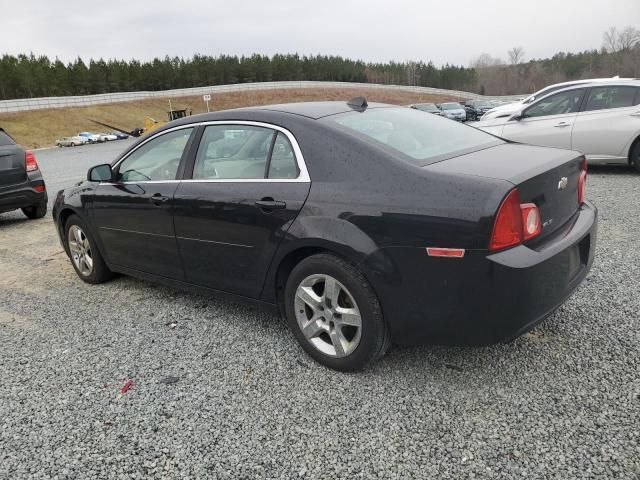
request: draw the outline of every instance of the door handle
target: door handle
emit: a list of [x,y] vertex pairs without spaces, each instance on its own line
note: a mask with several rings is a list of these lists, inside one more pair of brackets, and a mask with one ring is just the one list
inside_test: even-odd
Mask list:
[[286,203],[282,201],[277,201],[270,197],[265,197],[260,200],[255,202],[255,205],[264,210],[269,211],[277,209],[282,209],[286,208]]
[[155,194],[149,198],[150,203],[152,203],[156,205],[160,205],[169,200],[169,197],[161,195],[160,193]]
[[570,126],[570,123],[565,122],[561,122],[557,124],[556,123],[555,127],[560,128]]

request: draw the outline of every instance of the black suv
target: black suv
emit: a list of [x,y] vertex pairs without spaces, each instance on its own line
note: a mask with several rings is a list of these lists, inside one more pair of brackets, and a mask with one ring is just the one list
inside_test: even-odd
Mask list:
[[0,128],[0,213],[18,209],[22,209],[23,213],[29,218],[34,219],[44,217],[47,211],[47,195],[45,183],[34,154],[16,143],[10,135]]
[[463,105],[467,115],[467,121],[476,121],[480,119],[487,111],[495,107],[485,100],[466,100]]

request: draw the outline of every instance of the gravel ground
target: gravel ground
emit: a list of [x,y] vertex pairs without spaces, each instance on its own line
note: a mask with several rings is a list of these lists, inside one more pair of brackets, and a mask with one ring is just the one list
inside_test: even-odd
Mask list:
[[[640,479],[640,315],[640,206],[637,193],[640,177],[624,168],[592,168],[587,193],[601,211],[597,258],[590,276],[569,301],[537,329],[512,343],[488,348],[396,347],[374,367],[360,374],[339,374],[310,361],[277,316],[239,305],[176,291],[122,276],[100,287],[83,284],[76,276],[57,241],[50,218],[29,222],[18,213],[0,215],[0,478],[369,478],[603,478]],[[81,149],[55,166],[56,155],[71,155],[68,151],[38,154],[50,186],[73,176],[71,170],[108,160],[105,148],[93,147],[91,159],[77,157]],[[48,171],[68,168],[57,177]]]

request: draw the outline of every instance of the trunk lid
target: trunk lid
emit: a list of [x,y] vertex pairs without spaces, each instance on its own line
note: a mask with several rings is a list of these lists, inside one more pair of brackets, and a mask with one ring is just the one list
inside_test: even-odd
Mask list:
[[521,203],[534,203],[539,207],[543,231],[530,242],[536,243],[552,234],[568,222],[578,212],[578,185],[583,154],[573,151],[508,143],[422,167],[435,172],[478,176],[505,180],[517,187]]

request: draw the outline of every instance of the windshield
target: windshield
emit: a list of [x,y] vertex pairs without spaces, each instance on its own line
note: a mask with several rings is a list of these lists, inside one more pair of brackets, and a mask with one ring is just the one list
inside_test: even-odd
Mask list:
[[487,102],[483,101],[479,101],[481,102],[475,102],[472,104],[476,107],[483,108],[490,108],[491,106],[491,104]]
[[445,103],[441,105],[441,107],[443,110],[447,110],[462,109],[462,106],[458,103]]
[[326,117],[320,121],[343,127],[341,130],[358,137],[368,143],[372,140],[380,146],[393,152],[402,154],[407,161],[415,165],[421,166],[504,143],[503,141],[480,130],[457,123],[435,115],[425,115],[412,109],[400,108],[375,108],[360,112],[350,112]]

